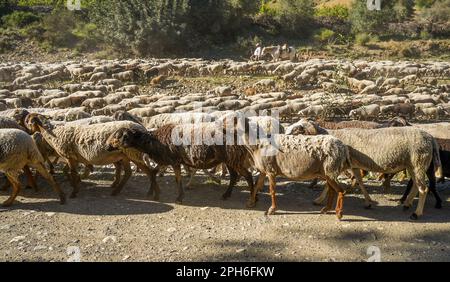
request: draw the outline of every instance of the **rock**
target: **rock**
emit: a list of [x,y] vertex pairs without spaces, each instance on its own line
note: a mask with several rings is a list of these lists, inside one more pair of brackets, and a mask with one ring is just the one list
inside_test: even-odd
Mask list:
[[39,245],[33,248],[34,251],[45,250],[47,249],[47,247],[42,245]]
[[205,207],[201,208],[202,211],[204,211],[208,209],[210,207]]
[[129,259],[131,257],[129,255],[125,255],[122,259],[122,261],[125,261]]
[[21,235],[23,236],[17,236],[12,239],[11,239],[9,243],[18,242],[23,240],[27,237],[25,236]]
[[46,212],[45,215],[48,215],[46,216],[51,217],[55,215],[57,213],[53,212]]
[[107,243],[108,241],[112,241],[113,243],[117,241],[117,240],[116,236],[109,236],[105,237],[102,241],[102,243]]
[[242,249],[238,249],[237,248],[236,253],[242,253],[246,251],[246,249],[244,248],[240,248]]
[[176,228],[172,227],[168,229],[167,228],[167,232],[172,233],[176,231]]

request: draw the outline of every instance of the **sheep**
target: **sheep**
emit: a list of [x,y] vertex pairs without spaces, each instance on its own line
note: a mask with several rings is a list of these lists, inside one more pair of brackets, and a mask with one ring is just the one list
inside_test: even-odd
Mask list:
[[124,121],[126,120],[134,122],[138,124],[142,124],[142,120],[138,117],[126,111],[118,111],[114,113],[113,118],[114,120],[119,121]]
[[372,105],[363,106],[361,107],[350,111],[349,116],[352,118],[358,118],[363,119],[372,118],[376,118],[380,112],[380,106],[376,104],[370,104]]
[[65,195],[53,178],[47,171],[43,165],[44,160],[32,138],[24,131],[16,129],[0,129],[0,170],[5,174],[12,185],[13,189],[10,197],[1,205],[8,206],[12,205],[16,197],[20,191],[20,181],[19,179],[20,171],[26,166],[36,169],[51,185],[53,189],[59,196],[61,205],[65,203]]
[[150,84],[150,85],[155,86],[161,86],[163,82],[167,80],[168,76],[164,75],[159,75],[156,77],[151,79]]
[[133,81],[135,76],[133,71],[129,70],[130,71],[126,71],[118,73],[113,74],[112,77],[113,79],[117,79],[124,82],[131,81]]
[[[69,167],[70,171],[70,181],[73,188],[70,198],[76,198],[79,188],[80,178],[77,171],[78,164],[81,163],[86,166],[93,165],[103,165],[114,164],[116,168],[116,172],[115,179],[111,186],[113,189],[112,196],[118,195],[125,184],[131,175],[130,161],[136,164],[136,166],[150,176],[150,169],[146,166],[141,153],[132,150],[114,151],[109,151],[106,142],[108,137],[119,128],[131,128],[137,130],[146,130],[140,125],[132,122],[124,121],[117,121],[108,123],[78,126],[72,125],[53,126],[48,124],[44,125],[39,115],[30,115],[26,118],[28,127],[33,133],[40,132],[48,143],[56,152],[61,157],[65,160]],[[123,168],[125,173],[121,179],[121,172]]]
[[93,73],[90,77],[89,81],[96,82],[107,78],[107,74],[104,72],[96,72],[98,73]]
[[[242,147],[230,145],[226,145],[220,127],[218,128],[216,123],[201,123],[199,124],[184,124],[180,125],[168,124],[150,132],[141,131],[130,129],[120,129],[113,133],[108,139],[107,143],[111,150],[124,150],[132,148],[147,154],[159,166],[152,173],[152,186],[155,191],[160,191],[156,180],[156,175],[159,170],[160,166],[172,166],[175,173],[176,181],[178,189],[178,195],[176,199],[176,203],[181,204],[184,197],[184,189],[181,180],[181,165],[196,169],[206,169],[213,168],[224,162],[230,173],[230,183],[228,188],[222,197],[225,199],[231,195],[232,188],[236,184],[238,174],[245,176],[251,191],[253,190],[253,179],[251,173],[248,171],[249,163],[245,161],[246,152]],[[211,144],[199,143],[196,141],[198,137],[202,138],[209,137],[213,139],[208,139]],[[189,143],[184,145],[178,144],[178,138],[186,138]],[[213,143],[217,140],[221,140],[225,145],[217,145]]]
[[143,119],[144,126],[149,129],[158,128],[164,125],[169,124],[192,123],[207,122],[211,122],[216,119],[210,114],[206,113],[173,113],[169,114],[167,113],[165,114],[160,114],[150,117]]
[[[419,203],[415,212],[411,215],[411,219],[417,220],[423,213],[423,209],[428,188],[425,184],[426,171],[428,170],[431,162],[433,162],[438,173],[442,172],[441,161],[439,155],[439,148],[434,138],[429,134],[419,129],[408,127],[395,127],[375,129],[353,129],[327,130],[322,128],[312,121],[301,120],[286,129],[286,134],[306,134],[310,135],[325,134],[329,134],[336,137],[349,147],[353,173],[365,197],[365,204],[368,209],[371,205],[371,201],[370,197],[362,183],[361,177],[357,169],[388,174],[395,173],[406,169],[411,176],[414,182],[414,187],[404,205],[405,209],[410,207],[414,198],[419,190],[420,193]],[[314,202],[321,203],[327,194],[323,193],[321,197]]]
[[269,186],[272,204],[267,213],[270,215],[275,213],[277,206],[275,190],[276,186],[276,176],[283,176],[295,180],[312,179],[318,177],[325,179],[331,188],[329,191],[330,196],[326,207],[321,212],[325,213],[331,209],[333,199],[336,191],[338,195],[336,207],[336,215],[339,220],[343,215],[343,204],[344,190],[337,181],[339,174],[350,167],[350,163],[349,152],[346,146],[338,139],[330,136],[293,136],[281,134],[276,134],[271,137],[271,142],[260,141],[255,145],[251,145],[248,141],[248,132],[244,132],[245,146],[249,152],[253,167],[260,171],[260,175],[249,199],[248,206],[254,206],[256,199],[256,193],[263,185],[265,176],[268,176],[270,184]]
[[84,100],[81,106],[85,107],[89,109],[99,109],[104,107],[105,105],[106,107],[106,101],[102,98],[92,98]]
[[103,108],[92,111],[92,115],[95,116],[105,115],[109,116],[114,114],[115,112],[125,110],[127,109],[124,106],[120,105],[108,105],[104,107]]
[[321,115],[324,113],[325,109],[323,105],[313,105],[299,111],[298,114],[301,116],[305,116],[316,117]]

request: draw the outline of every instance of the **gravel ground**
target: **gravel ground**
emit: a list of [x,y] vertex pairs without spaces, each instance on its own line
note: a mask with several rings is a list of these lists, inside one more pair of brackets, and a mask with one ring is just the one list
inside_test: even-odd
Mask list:
[[[96,168],[96,172],[85,180],[77,199],[69,199],[66,205],[60,206],[47,183],[39,181],[40,191],[23,190],[12,208],[0,208],[0,261],[66,261],[70,260],[93,261],[361,261],[370,260],[378,256],[377,250],[382,261],[450,261],[450,233],[449,193],[448,184],[438,186],[445,202],[442,210],[435,210],[433,196],[428,197],[424,215],[417,223],[408,220],[411,211],[404,212],[392,198],[398,198],[404,188],[404,184],[393,183],[393,194],[383,195],[378,183],[369,183],[369,190],[379,205],[369,210],[364,210],[362,194],[346,195],[343,221],[338,221],[333,214],[321,215],[319,207],[312,205],[312,201],[320,192],[322,188],[310,189],[307,183],[279,181],[278,186],[279,211],[276,215],[267,217],[263,214],[270,204],[270,197],[264,192],[255,210],[244,208],[248,193],[245,188],[245,183],[241,182],[228,201],[221,200],[221,195],[226,188],[227,180],[222,181],[222,185],[215,184],[202,175],[197,176],[194,188],[187,191],[183,205],[175,205],[176,191],[173,176],[169,174],[159,179],[162,191],[161,202],[149,201],[145,196],[149,181],[143,175],[135,174],[119,196],[111,197],[109,186],[113,178],[112,171],[107,168]],[[67,193],[71,188],[69,183],[59,174],[57,179]],[[8,192],[1,191],[0,202],[7,198]]]

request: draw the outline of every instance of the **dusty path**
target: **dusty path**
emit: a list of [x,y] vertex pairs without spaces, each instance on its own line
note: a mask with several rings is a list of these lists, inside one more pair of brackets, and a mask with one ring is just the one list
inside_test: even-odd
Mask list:
[[[13,207],[0,210],[0,261],[64,261],[77,258],[78,249],[81,261],[305,261],[361,261],[369,259],[368,248],[374,246],[380,249],[381,261],[450,261],[450,209],[448,184],[439,187],[445,202],[442,210],[435,210],[433,196],[428,198],[424,217],[418,222],[408,221],[410,211],[405,212],[395,203],[379,193],[382,189],[376,184],[369,188],[379,205],[371,210],[364,210],[361,194],[346,196],[344,220],[339,223],[333,214],[319,215],[320,208],[312,205],[312,199],[320,193],[320,189],[310,190],[305,183],[280,182],[278,191],[280,211],[274,216],[266,217],[263,212],[268,208],[270,200],[267,194],[262,195],[256,209],[245,209],[245,202],[248,195],[242,182],[229,201],[222,201],[220,197],[226,187],[213,184],[203,176],[197,177],[197,184],[193,190],[187,191],[183,206],[174,204],[176,193],[172,174],[159,179],[162,191],[161,202],[154,202],[146,199],[147,179],[141,175],[133,176],[119,197],[111,197],[108,186],[111,182],[112,175],[110,170],[97,168],[96,172],[86,181],[77,199],[70,199],[66,205],[60,206],[48,186],[40,181],[41,191],[37,193],[24,189]],[[58,175],[58,179],[66,191],[71,191],[68,182]],[[396,194],[388,197],[398,197],[402,190],[396,183],[393,190]],[[0,201],[4,201],[8,194],[1,191]]]

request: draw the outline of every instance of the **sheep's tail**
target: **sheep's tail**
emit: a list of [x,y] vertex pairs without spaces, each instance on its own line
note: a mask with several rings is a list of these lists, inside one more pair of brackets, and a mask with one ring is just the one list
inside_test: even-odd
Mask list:
[[440,157],[439,148],[439,146],[436,140],[433,137],[433,160],[432,160],[434,165],[436,177],[439,179],[443,178],[443,172],[442,165]]

